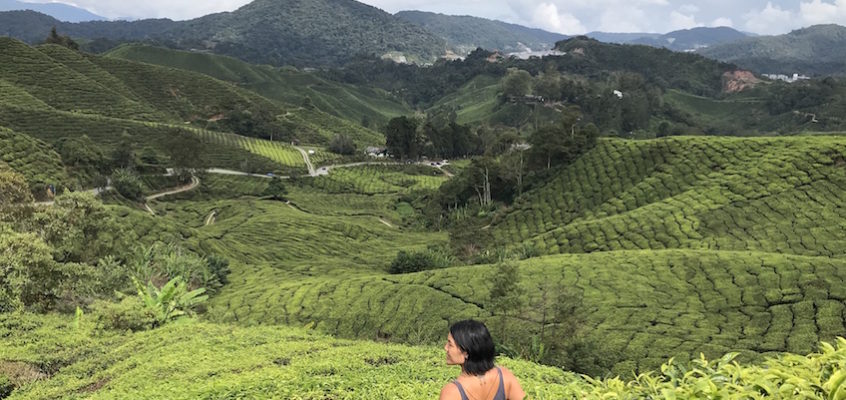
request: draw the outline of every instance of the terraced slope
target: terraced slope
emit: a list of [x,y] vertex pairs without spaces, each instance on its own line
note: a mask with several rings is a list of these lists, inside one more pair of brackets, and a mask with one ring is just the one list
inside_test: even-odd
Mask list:
[[259,153],[254,154],[242,146],[251,140],[234,134],[209,132],[206,138],[201,131],[180,125],[136,121],[46,109],[24,108],[0,104],[0,125],[49,143],[54,143],[64,137],[88,135],[94,142],[106,148],[112,148],[120,143],[124,133],[128,134],[132,143],[137,149],[149,145],[174,159],[178,159],[187,155],[182,151],[188,144],[199,151],[191,155],[190,165],[205,167],[228,168],[238,170],[253,170],[262,172],[275,171],[285,173],[305,167],[300,157],[300,165],[279,163]]
[[[835,137],[769,139],[678,138],[652,141],[602,140],[598,147],[549,183],[530,192],[508,212],[496,217],[492,226],[475,234],[484,245],[517,247],[530,244],[543,254],[565,253],[520,262],[527,303],[512,337],[555,327],[537,307],[546,291],[549,308],[560,300],[556,292],[575,296],[587,344],[597,350],[576,369],[622,373],[653,368],[666,358],[693,359],[702,351],[709,356],[740,350],[747,359],[757,359],[762,352],[808,352],[812,343],[846,334],[846,264],[842,210],[837,200],[842,194],[844,140]],[[383,272],[397,250],[440,242],[412,232],[397,232],[377,224],[373,215],[355,223],[349,218],[357,202],[331,196],[349,196],[367,187],[350,184],[348,193],[314,195],[295,189],[291,196],[309,213],[300,220],[295,210],[261,203],[209,202],[193,211],[191,218],[199,220],[215,209],[223,216],[213,227],[204,227],[203,245],[242,264],[233,269],[232,281],[212,303],[209,319],[240,324],[315,324],[321,330],[345,337],[386,338],[405,341],[432,340],[453,320],[474,316],[497,324],[502,318],[488,300],[493,266],[466,266],[406,275],[388,275]],[[371,213],[391,204],[372,202]]]
[[48,144],[25,135],[0,127],[0,168],[10,168],[23,175],[32,188],[37,190],[36,195],[42,195],[41,191],[45,190],[47,185],[52,184],[59,188],[76,186],[75,180],[71,179],[62,163],[61,158]]
[[[126,44],[109,51],[105,56],[116,58],[171,67],[205,74],[221,80],[231,82],[254,91],[268,98],[291,104],[302,104],[305,97],[309,97],[317,109],[332,115],[359,124],[365,116],[374,124],[385,125],[390,118],[413,113],[409,107],[385,91],[344,84],[324,79],[317,73],[302,72],[292,68],[281,69],[263,65],[254,65],[229,57],[205,53],[181,51],[138,44]],[[359,126],[351,129],[363,129]]]
[[545,254],[642,249],[695,249],[756,251],[813,256],[842,257],[846,254],[846,211],[838,200],[846,189],[846,140],[839,137],[795,137],[777,139],[683,138],[649,141],[602,140],[597,148],[566,168],[547,184],[528,193],[509,210],[495,218],[489,230],[493,243],[512,246],[530,242]]
[[[289,99],[282,95],[279,100],[272,100],[254,92],[203,74],[180,69],[76,52],[60,46],[48,45],[33,47],[9,38],[0,38],[0,52],[9,56],[0,60],[0,106],[8,105],[19,108],[59,111],[127,120],[175,124],[191,123],[195,126],[217,130],[231,130],[249,136],[270,137],[275,130],[276,140],[298,140],[302,143],[325,145],[338,133],[347,134],[363,146],[384,144],[384,136],[377,132],[360,126],[361,115],[353,122],[326,113],[317,108],[303,105],[302,94],[287,93],[288,96],[298,96],[294,105],[284,102]],[[348,99],[353,104],[363,103],[350,100],[367,94],[348,94],[348,98],[333,99],[339,92],[329,89],[321,101],[332,112],[348,116],[359,113],[359,108],[337,111]],[[296,91],[296,87],[319,86],[319,82],[296,84],[277,88],[279,92]],[[390,102],[378,103],[379,95],[372,92],[373,102],[388,108]],[[278,82],[287,82],[289,78],[277,78]],[[385,111],[392,116],[395,111]]]

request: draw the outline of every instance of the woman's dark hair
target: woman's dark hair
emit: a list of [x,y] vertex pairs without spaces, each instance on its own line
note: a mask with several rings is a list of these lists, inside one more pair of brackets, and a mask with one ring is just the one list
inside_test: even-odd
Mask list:
[[495,356],[495,347],[490,334],[487,328],[483,323],[473,320],[465,320],[454,323],[450,328],[449,331],[458,347],[467,354],[463,368],[466,373],[473,375],[481,375],[494,368]]

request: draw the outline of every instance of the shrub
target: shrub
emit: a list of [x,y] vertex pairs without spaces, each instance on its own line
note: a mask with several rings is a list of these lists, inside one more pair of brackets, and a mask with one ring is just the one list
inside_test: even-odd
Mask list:
[[12,392],[15,388],[12,382],[4,375],[0,375],[0,399],[6,398],[10,396]]
[[111,177],[112,184],[117,191],[123,196],[128,199],[135,200],[141,200],[143,191],[143,184],[137,174],[130,170],[125,168],[121,168],[114,171]]
[[92,313],[97,327],[101,329],[129,331],[141,331],[151,329],[155,324],[154,313],[146,308],[141,298],[137,296],[127,296],[118,303],[102,300],[95,301],[92,305]]
[[431,247],[424,251],[399,251],[390,266],[389,273],[396,274],[408,273],[434,269],[445,268],[449,266],[453,263],[454,259],[445,249]]

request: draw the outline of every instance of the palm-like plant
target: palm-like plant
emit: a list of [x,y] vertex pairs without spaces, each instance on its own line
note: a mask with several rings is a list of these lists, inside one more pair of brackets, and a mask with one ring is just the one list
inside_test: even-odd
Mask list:
[[171,320],[187,314],[191,314],[196,306],[208,299],[208,295],[204,295],[206,288],[199,288],[188,292],[188,284],[178,277],[172,279],[160,288],[148,281],[146,286],[141,284],[138,280],[133,278],[138,294],[144,303],[145,307],[153,313],[156,322],[156,326],[161,326]]

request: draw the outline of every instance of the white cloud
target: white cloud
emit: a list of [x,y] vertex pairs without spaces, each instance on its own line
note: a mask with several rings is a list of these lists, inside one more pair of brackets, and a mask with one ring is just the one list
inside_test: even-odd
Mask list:
[[[158,0],[146,0],[142,1],[128,0],[113,0],[109,1],[97,0],[75,0],[71,1],[59,1],[86,9],[96,14],[111,18],[127,17],[134,18],[157,18],[190,19],[213,13],[234,10],[252,1],[250,0],[209,0],[200,2],[188,1]],[[43,3],[54,2],[50,0],[26,0],[29,1]]]
[[798,21],[790,11],[768,2],[765,8],[759,11],[752,10],[744,15],[745,21],[745,29],[760,34],[782,34],[786,30],[797,27],[799,25]]
[[694,14],[698,13],[701,9],[697,6],[692,4],[687,4],[680,6],[678,10],[680,13],[687,14]]
[[650,25],[649,20],[643,10],[634,6],[619,5],[621,6],[608,8],[601,14],[599,24],[598,30],[608,32],[645,32]]
[[814,0],[810,2],[801,2],[799,6],[802,21],[807,25],[834,23],[842,24],[846,23],[846,0],[837,0],[833,3],[829,3],[825,1],[818,0]]
[[694,28],[694,27],[701,26],[701,24],[697,23],[693,15],[687,15],[682,13],[678,11],[672,11],[670,14],[669,26],[670,30],[678,30]]
[[532,21],[534,25],[549,31],[567,34],[579,34],[587,32],[586,28],[582,24],[579,19],[569,13],[561,13],[556,5],[552,3],[543,3],[536,6]]
[[718,17],[707,26],[714,27],[733,27],[733,23],[732,19],[724,17]]

